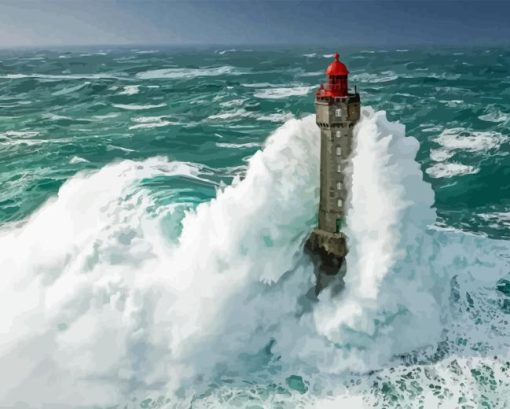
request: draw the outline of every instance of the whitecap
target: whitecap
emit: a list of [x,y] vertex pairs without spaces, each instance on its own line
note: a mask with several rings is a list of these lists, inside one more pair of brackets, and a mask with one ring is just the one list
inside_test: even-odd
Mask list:
[[248,100],[245,98],[239,98],[231,100],[220,102],[220,104],[219,105],[223,107],[236,107],[241,106]]
[[261,147],[260,143],[251,142],[249,143],[228,143],[218,142],[217,141],[216,146],[222,148],[231,148],[235,149],[250,148]]
[[441,162],[446,160],[452,157],[455,153],[450,150],[444,149],[432,149],[430,152],[430,159],[437,162]]
[[472,152],[480,152],[498,148],[503,143],[507,141],[508,137],[498,132],[492,131],[471,131],[464,128],[449,128],[451,129],[446,129],[434,140],[448,150],[462,150]]
[[88,160],[78,156],[74,156],[69,160],[69,164],[87,163],[89,162]]
[[146,123],[129,126],[130,131],[131,130],[138,129],[147,129],[163,127],[171,125],[175,125],[176,124],[170,121],[159,121],[161,122]]
[[118,95],[135,95],[139,93],[139,85],[127,85],[129,86],[124,86],[122,91],[118,93],[120,94]]
[[498,227],[502,225],[505,226],[509,227],[510,225],[510,212],[493,212],[489,213],[484,213],[478,214],[478,216],[487,221],[495,222],[495,223],[494,227]]
[[0,145],[5,146],[34,146],[39,145],[50,142],[50,141],[46,140],[42,140],[36,139],[35,140],[29,139],[17,139],[19,140],[14,139],[10,139],[6,138],[5,140],[0,139]]
[[217,50],[216,53],[220,55],[224,55],[228,53],[232,53],[237,52],[237,49],[227,49],[225,50]]
[[37,136],[41,133],[37,131],[5,131],[7,132],[0,133],[0,136],[8,137],[9,138],[19,138],[21,139],[38,137]]
[[280,122],[285,122],[289,120],[294,118],[293,114],[289,113],[273,113],[271,114],[259,116],[258,115],[257,120],[261,121]]
[[259,83],[246,83],[240,84],[244,87],[251,88],[258,88],[275,87],[279,87],[280,85],[266,82],[263,82]]
[[203,77],[227,75],[240,75],[242,72],[231,66],[223,66],[219,67],[188,68],[170,68],[153,70],[137,73],[136,76],[141,79],[147,80],[156,79],[191,79],[199,77]]
[[127,153],[134,152],[135,150],[111,144],[106,146],[107,150],[107,151],[118,150],[120,150]]
[[292,87],[272,88],[264,89],[256,91],[254,94],[255,97],[263,99],[280,99],[289,97],[294,96],[303,96],[309,94],[311,90],[315,89],[317,86],[301,86],[297,87]]
[[167,126],[170,125],[175,125],[179,123],[170,121],[163,116],[149,116],[147,117],[144,116],[132,118],[132,121],[138,123],[129,127],[129,129],[147,129]]
[[14,79],[12,80],[31,78],[51,80],[70,80],[87,79],[94,80],[103,79],[126,80],[127,78],[125,77],[106,74],[72,74],[62,75],[40,74],[35,73],[33,74],[27,74],[18,73],[12,74],[0,75],[0,79]]
[[101,120],[114,118],[119,116],[120,114],[116,112],[112,112],[107,114],[101,115],[94,115],[93,118],[96,119]]
[[501,123],[509,122],[510,120],[510,114],[502,112],[501,110],[497,109],[490,109],[486,114],[482,115],[481,114],[478,118],[484,121],[490,122]]
[[240,109],[223,112],[216,114],[211,115],[207,118],[211,120],[222,119],[230,119],[237,118],[252,117],[254,114],[245,110],[245,109],[241,108]]
[[466,165],[458,163],[438,163],[429,168],[425,172],[434,178],[449,178],[455,176],[474,174],[478,173],[479,169],[473,166]]
[[126,110],[146,110],[159,108],[167,106],[167,104],[165,103],[161,103],[159,104],[147,104],[143,105],[135,104],[113,104],[113,108],[114,107]]
[[155,54],[159,52],[159,50],[139,50],[141,51],[137,51],[134,53],[139,54]]
[[309,72],[299,73],[295,75],[298,77],[314,77],[322,75],[324,75],[324,71],[315,71],[313,72]]
[[455,108],[462,106],[466,106],[467,104],[462,100],[440,100],[438,101],[444,104],[448,107]]
[[51,121],[63,121],[61,120],[68,121],[76,120],[73,118],[68,116],[50,113],[45,113],[41,116]]
[[244,109],[245,108],[240,108],[240,109],[224,112],[208,116],[208,119],[213,120],[230,120],[240,118],[253,118],[259,121],[280,122],[284,122],[294,117],[291,113],[281,113],[279,112],[265,115],[261,115],[255,112],[251,112]]
[[439,125],[427,124],[421,124],[420,127],[422,128],[422,132],[438,132],[442,130],[443,128],[443,127]]
[[350,75],[353,81],[371,83],[381,83],[390,82],[398,79],[398,75],[392,71],[385,71],[377,74],[373,73],[363,73]]

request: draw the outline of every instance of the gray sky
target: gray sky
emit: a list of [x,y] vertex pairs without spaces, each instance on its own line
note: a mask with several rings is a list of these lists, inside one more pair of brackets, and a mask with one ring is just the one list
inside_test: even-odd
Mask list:
[[510,42],[510,1],[452,0],[435,1],[431,0],[316,0],[310,1],[288,0],[257,1],[239,0],[189,0],[185,1],[157,0],[0,0],[0,47],[60,45],[169,44],[330,44],[339,42],[343,45],[440,44],[496,44]]

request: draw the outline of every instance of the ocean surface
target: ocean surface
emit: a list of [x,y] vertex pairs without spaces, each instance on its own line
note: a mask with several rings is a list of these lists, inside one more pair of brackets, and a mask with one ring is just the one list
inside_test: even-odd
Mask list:
[[340,49],[341,58],[351,70],[350,85],[358,87],[364,109],[355,133],[352,186],[346,230],[349,240],[346,287],[339,295],[324,291],[316,301],[306,295],[314,284],[314,266],[302,250],[308,233],[315,226],[318,203],[319,132],[314,122],[314,93],[336,49],[300,48],[143,48],[0,50],[0,407],[58,408],[510,408],[510,48],[464,48]]

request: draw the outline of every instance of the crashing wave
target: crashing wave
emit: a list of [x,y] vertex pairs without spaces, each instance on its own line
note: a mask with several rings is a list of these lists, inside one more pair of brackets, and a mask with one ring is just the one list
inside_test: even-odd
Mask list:
[[[302,253],[303,244],[315,221],[318,204],[319,158],[319,132],[312,116],[289,120],[268,138],[263,149],[252,155],[244,178],[218,190],[217,197],[194,208],[189,203],[167,200],[162,206],[147,189],[146,180],[179,177],[209,185],[207,170],[198,165],[155,158],[141,162],[125,161],[109,165],[96,172],[79,173],[66,182],[55,196],[20,225],[4,226],[0,231],[0,270],[4,273],[0,295],[8,307],[0,312],[0,331],[8,336],[0,346],[0,369],[4,404],[24,401],[34,405],[97,406],[116,405],[134,397],[169,396],[159,407],[202,407],[208,401],[222,407],[237,407],[232,394],[252,394],[254,400],[279,399],[263,379],[287,385],[281,399],[294,406],[320,407],[341,402],[371,402],[383,391],[374,386],[377,376],[394,389],[411,369],[409,362],[426,362],[428,372],[415,374],[427,378],[432,371],[441,372],[444,382],[468,382],[468,372],[443,369],[461,355],[463,360],[477,359],[484,364],[490,358],[502,392],[509,382],[501,368],[508,350],[506,335],[509,328],[496,298],[487,297],[487,288],[493,286],[508,272],[507,246],[503,242],[435,229],[434,193],[423,177],[415,158],[419,142],[405,135],[403,125],[388,122],[383,113],[365,109],[355,132],[356,143],[352,161],[352,188],[346,233],[350,239],[345,290],[337,296],[323,291],[317,304],[306,297],[314,281],[312,262]],[[396,391],[407,399],[426,399],[428,390],[416,390],[413,395]],[[468,306],[479,306],[476,318]],[[230,390],[230,398],[222,398],[225,388]]]

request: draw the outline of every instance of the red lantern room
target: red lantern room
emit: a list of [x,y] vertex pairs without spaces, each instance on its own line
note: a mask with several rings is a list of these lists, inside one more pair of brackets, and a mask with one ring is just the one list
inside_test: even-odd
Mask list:
[[317,97],[344,97],[348,95],[348,76],[349,72],[347,68],[344,63],[339,60],[339,54],[336,52],[334,61],[330,64],[326,71],[328,77],[328,81],[326,85],[321,85],[319,89],[316,94]]

